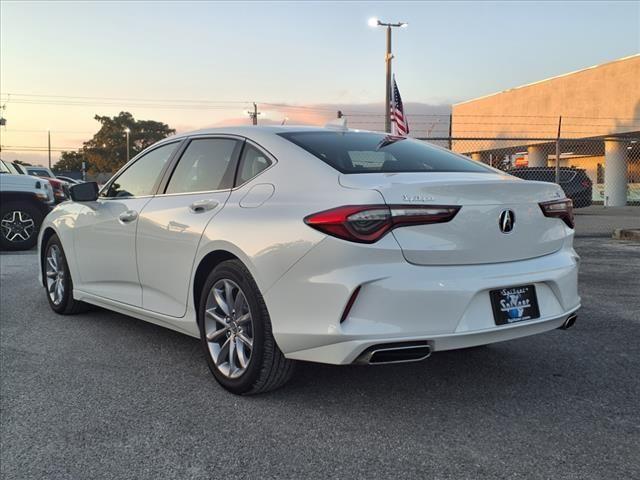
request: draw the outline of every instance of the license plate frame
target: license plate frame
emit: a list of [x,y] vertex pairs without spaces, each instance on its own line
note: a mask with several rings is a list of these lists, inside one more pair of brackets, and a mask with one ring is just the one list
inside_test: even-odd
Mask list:
[[506,325],[536,319],[540,317],[539,307],[535,285],[530,284],[526,285],[511,286],[489,291],[495,324],[498,325]]

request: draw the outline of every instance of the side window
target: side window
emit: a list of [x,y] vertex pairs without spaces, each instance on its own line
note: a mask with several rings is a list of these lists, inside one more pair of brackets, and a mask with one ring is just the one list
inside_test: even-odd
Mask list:
[[35,176],[45,177],[49,177],[50,179],[51,175],[46,170],[36,169],[32,169],[31,171],[32,173],[31,174]]
[[165,193],[185,193],[228,189],[232,187],[237,154],[241,144],[236,140],[224,138],[206,138],[192,140],[179,161],[172,175]]
[[154,193],[153,188],[163,168],[174,152],[180,142],[176,142],[162,146],[151,151],[140,158],[115,179],[106,193],[105,197],[126,197],[150,195]]
[[241,161],[236,185],[240,185],[248,181],[270,166],[271,162],[265,154],[251,145],[247,143],[244,149]]

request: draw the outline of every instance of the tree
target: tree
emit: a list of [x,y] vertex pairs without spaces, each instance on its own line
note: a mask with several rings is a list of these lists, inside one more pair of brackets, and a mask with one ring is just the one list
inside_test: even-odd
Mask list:
[[100,130],[95,134],[91,140],[84,142],[81,153],[71,152],[63,152],[59,163],[64,160],[64,164],[60,167],[56,163],[56,168],[60,170],[68,165],[76,167],[72,170],[80,170],[82,160],[86,160],[88,171],[93,174],[104,172],[116,172],[127,160],[125,129],[129,129],[130,148],[129,157],[131,158],[149,146],[175,133],[175,129],[171,129],[166,123],[149,120],[135,120],[132,114],[128,112],[120,112],[118,116],[112,117],[97,115],[93,118],[101,124]]
[[56,173],[75,171],[82,171],[82,163],[84,159],[84,154],[80,152],[72,151],[63,151],[61,156],[57,163],[51,169]]

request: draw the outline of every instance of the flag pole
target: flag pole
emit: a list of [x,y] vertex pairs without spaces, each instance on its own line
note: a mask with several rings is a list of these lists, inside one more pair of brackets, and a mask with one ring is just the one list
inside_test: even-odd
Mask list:
[[391,103],[391,74],[392,65],[391,67],[392,55],[392,36],[391,25],[387,25],[386,30],[386,54],[385,58],[386,64],[386,82],[385,115],[385,131],[391,134],[390,101]]

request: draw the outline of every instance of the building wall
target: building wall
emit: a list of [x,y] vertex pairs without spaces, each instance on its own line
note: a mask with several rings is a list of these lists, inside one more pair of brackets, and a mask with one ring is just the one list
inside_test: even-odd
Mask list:
[[454,105],[452,132],[454,137],[555,137],[557,133],[557,117],[563,115],[562,137],[579,137],[596,136],[640,130],[632,119],[640,117],[640,54],[596,66]]

